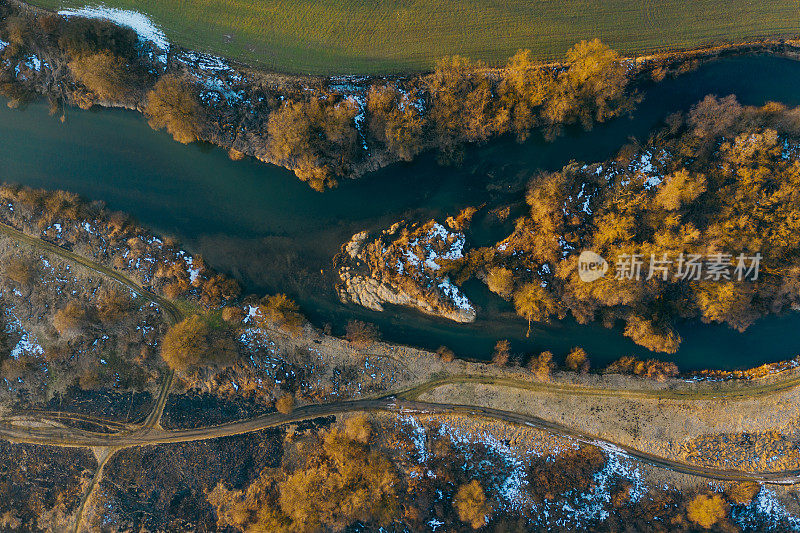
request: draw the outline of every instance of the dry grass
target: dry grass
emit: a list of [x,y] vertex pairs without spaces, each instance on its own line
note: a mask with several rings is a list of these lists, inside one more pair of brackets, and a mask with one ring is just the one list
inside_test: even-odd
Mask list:
[[[168,37],[180,45],[287,72],[384,74],[429,69],[437,58],[457,53],[494,63],[505,59],[521,48],[529,48],[539,58],[550,59],[562,56],[569,46],[582,39],[598,37],[626,54],[769,36],[790,36],[798,34],[800,12],[794,3],[775,0],[748,3],[735,0],[698,0],[689,7],[679,0],[636,2],[632,0],[561,0],[508,0],[500,3],[483,0],[430,0],[366,2],[362,0],[202,0],[107,0],[104,5],[147,12],[164,29]],[[85,5],[75,0],[33,0],[33,4],[52,9]]]
[[533,415],[645,451],[662,456],[716,467],[767,470],[779,470],[783,467],[796,468],[800,457],[800,452],[792,440],[800,419],[799,389],[794,388],[756,397],[689,399],[603,397],[562,394],[543,390],[535,394],[515,388],[493,385],[451,384],[438,387],[420,396],[419,400],[485,406]]

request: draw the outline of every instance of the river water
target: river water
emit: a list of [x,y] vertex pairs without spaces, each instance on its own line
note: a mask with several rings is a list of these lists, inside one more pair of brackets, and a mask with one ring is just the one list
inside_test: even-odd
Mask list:
[[[331,324],[335,333],[341,333],[348,319],[358,318],[379,324],[384,339],[430,348],[446,345],[462,356],[487,359],[497,339],[510,339],[515,352],[536,353],[549,348],[559,357],[575,345],[584,347],[598,366],[624,355],[651,355],[622,336],[621,331],[566,320],[546,325],[535,325],[526,339],[526,323],[514,315],[509,304],[489,293],[479,282],[469,282],[463,289],[478,306],[479,319],[473,324],[459,325],[396,307],[379,314],[339,302],[334,292],[331,259],[343,242],[359,230],[385,227],[400,219],[442,219],[468,205],[517,203],[522,200],[522,188],[529,177],[540,170],[555,170],[572,160],[591,162],[609,158],[631,137],[643,140],[671,112],[685,110],[707,94],[735,94],[743,104],[762,104],[769,100],[800,105],[800,62],[765,56],[748,56],[717,61],[687,75],[642,89],[643,100],[631,118],[618,119],[587,132],[571,130],[551,144],[535,138],[521,145],[505,138],[468,151],[464,164],[456,168],[438,166],[432,156],[424,156],[410,164],[398,164],[321,194],[313,191],[284,169],[250,160],[232,162],[224,151],[207,145],[180,146],[162,132],[153,132],[139,114],[122,110],[68,111],[66,124],[48,116],[45,104],[35,104],[18,111],[0,105],[0,180],[52,189],[66,189],[129,213],[157,231],[175,236],[193,253],[201,253],[212,267],[237,277],[249,292],[286,292],[299,302],[305,314],[317,325]],[[764,318],[743,334],[719,325],[685,324],[678,328],[684,339],[681,351],[669,357],[683,369],[712,368],[739,368],[792,357],[800,353],[800,314]],[[490,223],[478,216],[467,244],[488,245],[509,233],[512,223]]]

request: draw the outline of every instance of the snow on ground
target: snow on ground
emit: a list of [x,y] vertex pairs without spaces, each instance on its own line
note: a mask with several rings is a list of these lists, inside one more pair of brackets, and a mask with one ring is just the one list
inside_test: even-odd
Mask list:
[[32,339],[31,335],[26,331],[23,330],[21,338],[12,350],[10,354],[12,358],[17,359],[24,354],[36,356],[42,355],[44,351],[42,347]]
[[[463,250],[466,240],[464,234],[459,232],[452,232],[438,222],[434,222],[424,235],[419,236],[400,247],[401,258],[391,264],[387,262],[386,266],[399,274],[406,274],[430,287],[438,287],[444,297],[456,307],[463,310],[475,312],[467,297],[462,294],[457,286],[452,283],[448,277],[442,277],[438,271],[442,268],[437,260],[455,260],[463,257]],[[355,240],[364,233],[354,235],[347,249],[352,257],[357,252]]]
[[[489,464],[485,461],[475,464],[476,472],[480,471],[497,479],[497,491],[507,508],[519,509],[528,502],[528,497],[522,488],[527,485],[526,476],[526,463],[514,449],[504,443],[488,432],[475,433],[466,431],[441,421],[438,430],[439,435],[433,438],[449,438],[454,445],[464,454],[468,463],[473,460],[474,445],[479,443],[484,445],[494,460]],[[414,445],[417,459],[423,467],[429,458],[427,443],[429,429],[413,416],[404,416],[399,419],[410,431],[409,437]]]
[[25,65],[32,70],[39,71],[43,63],[36,55],[32,55],[25,59]]
[[547,502],[539,507],[559,506],[566,512],[566,517],[557,519],[556,523],[563,527],[572,527],[577,528],[589,521],[604,520],[608,518],[612,500],[611,489],[615,479],[624,479],[632,484],[629,490],[630,502],[635,504],[647,494],[648,488],[642,479],[642,474],[634,461],[627,458],[623,454],[608,446],[600,446],[606,453],[606,462],[603,468],[594,474],[594,482],[588,490],[584,492],[571,491],[564,495],[566,500]]
[[6,320],[6,324],[5,333],[15,336],[19,335],[20,337],[18,342],[11,350],[10,354],[12,358],[17,359],[23,355],[41,356],[44,352],[43,348],[35,340],[32,334],[24,329],[19,319],[13,313],[13,307],[5,308]]
[[[787,160],[795,160],[800,159],[800,145],[795,143],[790,143],[789,139],[784,139],[782,145],[782,151],[781,155],[782,159]],[[2,50],[2,43],[0,40],[0,50]]]
[[428,240],[440,239],[446,243],[453,236],[454,238],[448,251],[440,257],[450,260],[458,259],[463,257],[463,247],[465,244],[465,238],[463,234],[459,233],[450,233],[445,227],[438,223],[434,223],[427,236]]
[[453,285],[449,278],[445,277],[438,285],[438,286],[454,305],[459,309],[470,310],[474,311],[474,309],[467,297],[461,293],[457,287]]
[[503,468],[493,472],[500,476],[498,491],[500,497],[509,508],[518,509],[527,503],[529,498],[523,488],[527,485],[526,463],[513,448],[504,443],[488,432],[483,432],[479,435],[463,432],[457,428],[442,424],[439,429],[440,437],[449,437],[455,446],[460,446],[469,460],[470,447],[477,443],[481,443],[499,459]]
[[[510,447],[489,432],[470,432],[443,422],[439,427],[437,438],[448,438],[465,455],[466,461],[470,462],[475,444],[483,444],[496,460],[486,461],[473,465],[477,473],[486,468],[485,474],[491,473],[497,475],[497,492],[505,508],[514,509],[528,508],[540,527],[550,529],[554,524],[563,529],[583,529],[608,518],[613,505],[612,494],[617,479],[624,479],[630,484],[629,493],[630,503],[635,504],[646,497],[649,489],[637,462],[629,458],[619,449],[602,442],[587,443],[600,447],[606,455],[606,463],[593,477],[593,483],[583,492],[572,490],[552,499],[537,504],[530,500],[525,490],[527,465],[526,456],[539,456],[539,452]],[[745,508],[733,506],[731,519],[745,530],[800,530],[800,519],[787,511],[773,490],[763,486],[757,497]],[[422,467],[428,459],[427,433],[428,428],[412,416],[403,416],[399,419],[410,431],[408,435],[414,445],[417,459]],[[670,489],[665,485],[664,490]]]
[[223,97],[229,104],[244,101],[245,91],[241,88],[235,89],[247,80],[242,75],[237,73],[224,59],[213,55],[191,51],[182,51],[177,54],[176,59],[187,66],[192,71],[199,81],[205,88],[200,95],[204,103],[209,104],[221,103]]
[[[592,482],[585,491],[570,490],[552,499],[537,503],[530,499],[526,489],[529,459],[541,456],[541,450],[510,446],[488,431],[468,431],[444,421],[439,421],[438,434],[432,438],[449,438],[455,447],[464,454],[466,462],[464,468],[474,469],[477,474],[493,477],[498,496],[504,509],[529,510],[537,525],[543,529],[550,529],[556,526],[564,530],[582,530],[608,518],[613,507],[612,495],[620,478],[629,484],[630,503],[635,504],[647,496],[649,489],[638,462],[625,456],[619,449],[602,442],[579,443],[570,439],[572,448],[587,444],[601,447],[606,457],[605,465],[594,474]],[[745,509],[733,513],[734,520],[743,527],[757,528],[766,523],[778,524],[787,523],[796,530],[800,525],[800,521],[786,511],[773,492],[764,488],[754,502]],[[400,421],[409,430],[406,434],[414,445],[416,459],[423,468],[429,457],[428,434],[429,428],[413,416],[401,416]],[[475,444],[482,444],[489,453],[489,460],[474,456]],[[565,450],[559,447],[553,450],[557,455]]]
[[424,114],[426,110],[425,105],[425,101],[423,97],[412,98],[406,90],[402,87],[398,85],[396,88],[403,96],[403,97],[400,103],[400,109],[405,112],[406,106],[410,105],[418,110],[420,114]]
[[[170,51],[170,44],[163,31],[146,15],[137,11],[112,8],[101,5],[96,6],[87,6],[77,9],[67,9],[59,11],[58,14],[67,17],[74,16],[104,19],[134,30],[142,41],[150,42],[165,53]],[[166,55],[160,55],[159,59],[166,64]]]
[[787,525],[792,531],[800,531],[800,518],[790,514],[781,503],[774,491],[762,486],[758,496],[746,507],[742,509],[734,509],[731,514],[732,521],[746,530],[773,530],[784,531]]
[[664,177],[659,171],[664,165],[669,158],[669,153],[663,149],[655,155],[651,150],[643,152],[638,159],[634,159],[628,168],[636,173],[640,173],[645,175],[643,182],[645,189],[653,189],[662,183]]
[[411,434],[409,436],[414,445],[418,460],[420,464],[427,462],[429,458],[428,450],[426,445],[427,439],[427,435],[426,428],[420,423],[418,419],[412,416],[405,416],[400,419],[407,426],[411,428]]
[[[438,259],[453,260],[463,258],[463,248],[465,244],[465,236],[461,233],[451,233],[445,227],[438,223],[434,223],[428,233],[423,237],[415,239],[407,244],[403,252],[408,265],[417,266],[421,264],[425,267],[433,271],[440,270],[440,265],[435,261]],[[441,254],[432,248],[436,244],[440,244],[442,248],[447,249]],[[421,244],[424,256],[421,259],[417,254],[416,248]]]
[[355,94],[347,96],[347,99],[353,103],[357,107],[358,111],[354,118],[355,126],[361,140],[364,151],[369,152],[369,149],[366,141],[366,137],[364,131],[364,123],[366,115],[366,96],[363,94]]
[[368,87],[364,84],[368,84],[371,82],[371,78],[367,76],[352,76],[346,75],[344,76],[334,76],[329,79],[329,88],[333,91],[338,92],[344,95],[348,95],[358,93],[365,93]]
[[0,51],[1,51],[6,47],[10,44],[9,43],[4,41],[0,39]]
[[182,62],[196,67],[202,70],[217,71],[228,71],[232,70],[225,60],[219,57],[208,54],[190,51],[178,53],[177,59]]

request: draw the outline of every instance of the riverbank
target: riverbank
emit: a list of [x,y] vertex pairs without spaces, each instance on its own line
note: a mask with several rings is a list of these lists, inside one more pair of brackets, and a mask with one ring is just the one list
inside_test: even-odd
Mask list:
[[[409,484],[429,477],[442,463],[430,460],[429,451],[449,464],[471,464],[469,458],[486,455],[493,471],[479,475],[491,501],[523,513],[534,512],[543,501],[570,505],[575,488],[605,512],[633,517],[641,498],[690,502],[697,494],[724,494],[724,516],[741,525],[743,513],[763,522],[791,520],[792,489],[761,488],[751,482],[795,484],[800,454],[793,435],[798,431],[800,372],[796,361],[729,375],[668,377],[656,380],[616,373],[588,374],[555,371],[549,364],[530,369],[458,360],[449,355],[362,338],[342,339],[268,313],[269,300],[251,297],[213,301],[203,298],[205,282],[195,284],[177,305],[147,291],[134,278],[164,294],[170,284],[153,281],[152,263],[173,276],[195,276],[195,280],[216,279],[215,273],[177,248],[126,219],[62,194],[4,188],[2,215],[25,232],[5,230],[3,238],[15,245],[50,254],[50,265],[60,267],[55,279],[77,275],[72,267],[83,266],[104,282],[120,283],[168,310],[177,307],[180,316],[220,312],[221,319],[230,324],[242,348],[235,360],[219,365],[212,354],[192,369],[166,376],[150,412],[119,422],[115,413],[97,413],[90,390],[78,414],[70,417],[70,407],[59,404],[57,410],[0,409],[0,436],[15,442],[67,447],[92,447],[98,462],[92,482],[87,484],[78,511],[73,497],[53,523],[108,524],[95,510],[106,501],[124,523],[137,523],[125,497],[110,488],[131,455],[190,451],[194,465],[216,460],[222,438],[254,444],[262,434],[292,434],[291,443],[333,423],[333,416],[346,421],[366,411],[380,423],[386,447],[400,454],[391,458]],[[610,488],[591,488],[599,477],[635,488],[637,496],[609,503]],[[545,488],[535,482],[553,460],[558,466],[556,479]],[[34,284],[30,290],[79,293],[81,288],[55,284]],[[605,514],[569,518],[574,528],[592,528]],[[185,477],[165,477],[162,490],[177,491]],[[15,443],[3,453],[12,454],[22,445],[34,456],[45,448]],[[276,399],[289,396],[294,400],[287,406],[272,408]],[[79,275],[71,283],[88,285],[97,281]],[[759,514],[759,506],[781,502],[769,512]],[[741,484],[749,483],[746,498],[737,497]],[[208,492],[218,480],[204,477]],[[448,444],[442,449],[432,443],[441,437]],[[28,359],[42,358],[36,350],[29,350]],[[64,372],[50,362],[50,372]],[[248,444],[241,453],[259,448]],[[682,505],[674,515],[683,519]],[[29,335],[26,347],[36,341]]]
[[[627,55],[640,55],[646,52],[690,48],[721,40],[738,41],[765,36],[791,37],[797,33],[797,13],[784,3],[772,0],[747,8],[735,2],[700,2],[688,13],[682,4],[671,0],[654,5],[618,0],[600,7],[581,0],[571,0],[555,5],[516,0],[502,5],[488,6],[473,0],[444,6],[427,0],[403,6],[356,2],[346,6],[327,4],[323,6],[273,0],[263,0],[256,5],[240,0],[168,3],[151,0],[114,0],[105,2],[108,7],[138,11],[151,17],[178,45],[278,71],[325,74],[332,73],[363,75],[411,74],[428,69],[441,57],[457,54],[497,64],[522,48],[530,48],[537,60],[553,59],[579,40],[601,35]],[[62,0],[32,0],[33,4],[57,10],[66,5]],[[78,2],[67,7],[84,5]]]
[[[503,68],[488,69],[476,63],[453,64],[436,73],[405,77],[294,76],[272,73],[179,48],[166,41],[152,22],[136,25],[142,50],[139,58],[150,80],[172,75],[184,81],[196,102],[197,114],[191,135],[181,140],[202,140],[227,149],[234,160],[246,156],[290,169],[318,190],[333,185],[340,179],[354,178],[432,150],[440,153],[441,158],[451,161],[461,159],[464,145],[511,133],[523,138],[540,130],[547,137],[557,136],[563,127],[576,122],[588,126],[628,112],[634,102],[633,93],[640,86],[691,70],[711,59],[751,53],[767,53],[796,59],[799,50],[796,41],[767,40],[628,58],[605,55],[600,69],[623,70],[614,82],[616,94],[611,100],[591,103],[594,97],[580,97],[582,108],[558,117],[540,105],[525,103],[525,96],[516,95],[528,111],[499,109],[499,98],[480,101],[479,110],[457,107],[481,92],[483,84],[499,85],[517,68],[527,80],[557,78],[571,67],[569,63],[538,63],[525,56]],[[31,30],[30,35],[23,33],[19,44],[4,46],[7,62],[4,75],[9,79],[5,92],[21,104],[27,90],[50,97],[56,105],[122,107],[147,113],[149,82],[139,86],[123,100],[100,96],[77,78],[64,52],[53,45],[44,30]],[[38,27],[69,24],[54,21],[50,12],[5,0]],[[120,12],[96,10],[70,14],[112,18],[127,23]],[[521,118],[531,111],[543,114],[542,125],[529,124]],[[309,127],[324,130],[322,143],[311,142]],[[509,112],[515,125],[497,125],[497,117]],[[449,124],[444,116],[450,113],[473,126]],[[454,98],[453,109],[443,107],[448,98]],[[295,128],[291,135],[280,132]]]
[[[648,453],[717,468],[765,471],[800,469],[800,449],[795,449],[792,435],[798,431],[800,370],[794,361],[728,375],[702,373],[655,379],[614,373],[592,374],[557,372],[551,362],[528,369],[460,360],[406,346],[364,340],[347,340],[324,334],[310,326],[289,327],[263,315],[264,304],[255,299],[214,301],[201,299],[202,291],[194,297],[213,309],[241,310],[223,313],[244,348],[232,366],[199,368],[177,373],[174,394],[191,389],[223,399],[245,398],[268,407],[283,390],[295,395],[297,406],[398,396],[403,399],[498,409],[536,417]],[[44,217],[37,211],[27,212],[26,198],[48,198],[45,192],[5,190],[4,215],[34,235],[21,242],[29,247],[47,236],[77,251],[89,252],[92,243],[105,243],[93,256],[113,263],[117,254],[128,256],[127,269],[163,293],[168,285],[152,282],[147,252],[137,251],[137,259],[130,255],[139,242],[151,242],[166,261],[173,261],[158,238],[147,233],[134,237],[139,228],[127,223],[125,232],[112,239],[117,230],[108,222],[122,219],[97,210],[93,219],[65,218],[64,213],[87,212],[77,200]],[[24,349],[28,358],[42,357],[36,350]],[[191,275],[191,268],[182,260],[177,267]],[[77,257],[74,252],[59,252],[62,259]],[[214,272],[204,269],[202,278],[215,279]],[[22,238],[14,233],[6,234],[10,240]],[[36,339],[30,336],[26,345],[35,345]],[[157,348],[158,338],[148,342]]]
[[[548,325],[534,323],[530,337],[525,337],[527,324],[479,284],[467,282],[463,290],[479,312],[475,323],[457,325],[391,306],[383,314],[339,303],[330,261],[341,245],[362,229],[381,230],[402,219],[444,221],[469,205],[516,205],[532,172],[558,170],[572,159],[595,162],[608,159],[632,136],[644,141],[668,114],[687,110],[708,94],[737,94],[743,104],[759,106],[770,100],[793,106],[800,104],[791,88],[800,73],[797,62],[765,56],[750,56],[720,60],[680,77],[649,87],[632,120],[621,118],[586,132],[573,131],[549,144],[535,138],[521,145],[508,138],[470,150],[462,167],[438,167],[430,154],[411,164],[396,165],[358,181],[351,181],[321,196],[282,169],[250,160],[232,163],[223,151],[201,145],[183,146],[150,129],[138,114],[121,110],[73,111],[65,125],[48,117],[46,104],[31,104],[24,110],[0,109],[0,130],[6,142],[0,148],[7,181],[39,187],[67,189],[132,214],[147,226],[183,242],[192,254],[202,254],[212,267],[234,275],[251,293],[288,292],[319,328],[329,322],[336,334],[343,335],[348,318],[377,324],[386,339],[402,342],[409,338],[433,352],[443,344],[461,356],[488,359],[498,339],[509,339],[512,353],[529,354],[549,350],[559,359],[577,345],[587,350],[596,365],[604,366],[624,354],[648,357],[647,353],[623,337],[619,330],[558,320]],[[679,352],[669,358],[685,369],[717,368],[734,369],[795,357],[799,340],[795,315],[760,319],[744,335],[721,325],[679,325],[683,340]],[[467,235],[471,245],[489,246],[513,230],[512,223],[485,216],[480,211]]]

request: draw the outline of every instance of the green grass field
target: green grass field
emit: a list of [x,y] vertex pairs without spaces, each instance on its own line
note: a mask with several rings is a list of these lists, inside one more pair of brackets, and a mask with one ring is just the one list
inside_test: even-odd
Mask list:
[[[455,53],[497,64],[521,48],[528,48],[540,59],[561,57],[568,47],[581,39],[597,37],[626,54],[770,36],[794,36],[800,34],[800,8],[794,0],[391,0],[103,0],[103,5],[146,12],[176,44],[285,72],[327,74],[384,74],[416,71],[429,68],[437,58]],[[34,0],[30,3],[52,9],[86,5],[72,0]]]

